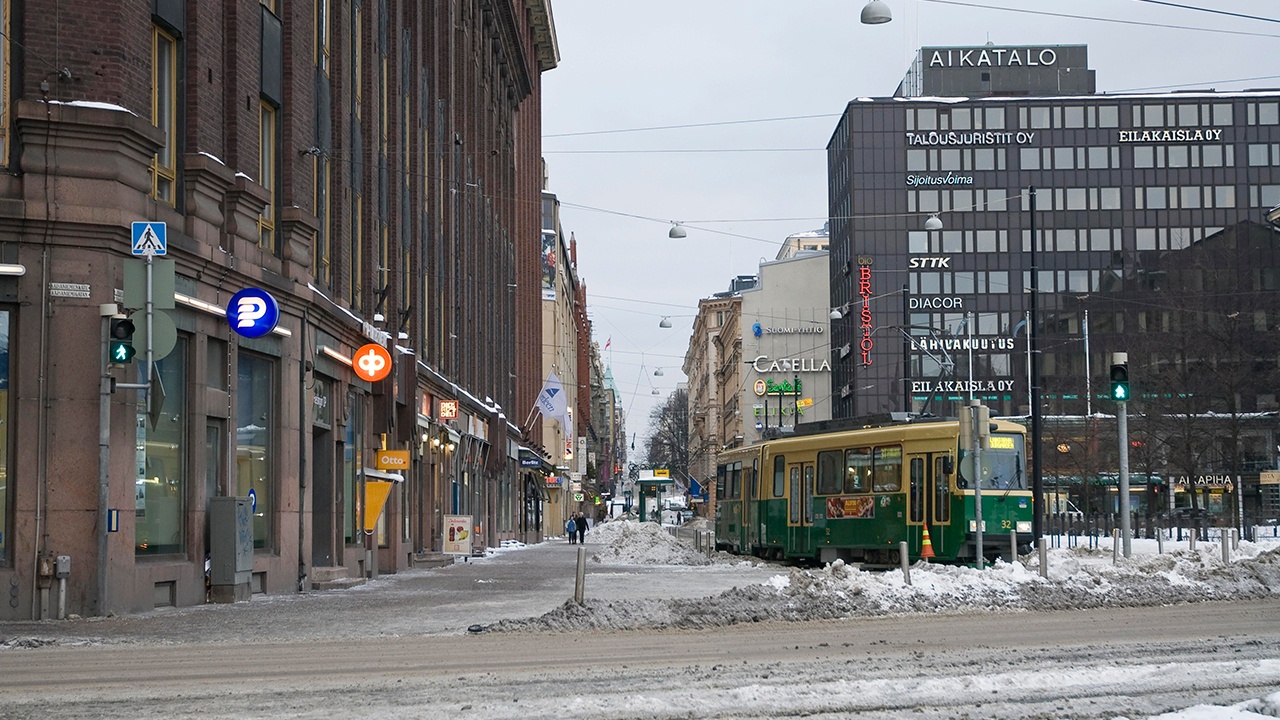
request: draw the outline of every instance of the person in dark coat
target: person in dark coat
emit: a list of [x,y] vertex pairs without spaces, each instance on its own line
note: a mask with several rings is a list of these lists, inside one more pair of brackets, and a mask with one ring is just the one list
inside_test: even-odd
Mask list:
[[588,528],[587,525],[587,520],[584,513],[579,512],[577,518],[577,522],[578,542],[582,544],[585,540],[585,534]]
[[566,523],[565,528],[569,540],[569,544],[575,544],[578,534],[576,519],[575,517],[571,517]]

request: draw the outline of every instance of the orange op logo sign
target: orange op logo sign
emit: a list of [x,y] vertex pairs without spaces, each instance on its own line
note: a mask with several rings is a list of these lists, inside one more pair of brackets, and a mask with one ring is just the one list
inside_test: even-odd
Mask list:
[[392,369],[392,359],[389,353],[383,346],[373,343],[369,343],[358,349],[352,362],[352,369],[359,378],[369,382],[377,382],[387,377]]
[[457,400],[440,400],[439,419],[443,420],[450,419],[456,419],[459,414],[459,405]]

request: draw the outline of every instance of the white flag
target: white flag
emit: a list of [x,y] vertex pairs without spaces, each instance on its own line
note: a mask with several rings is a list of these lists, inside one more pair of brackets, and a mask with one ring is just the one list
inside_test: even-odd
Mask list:
[[567,399],[561,381],[552,370],[548,376],[537,398],[536,405],[546,418],[558,420],[562,426],[566,425],[567,405]]

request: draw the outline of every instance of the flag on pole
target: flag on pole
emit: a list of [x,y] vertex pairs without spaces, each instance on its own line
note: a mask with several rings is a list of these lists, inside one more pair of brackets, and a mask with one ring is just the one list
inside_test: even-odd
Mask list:
[[607,340],[605,346],[604,345],[604,350],[608,350],[611,344],[611,335]]
[[551,370],[537,398],[536,404],[538,408],[546,418],[558,420],[563,426],[567,426],[566,418],[567,412],[567,399],[561,381],[555,373]]

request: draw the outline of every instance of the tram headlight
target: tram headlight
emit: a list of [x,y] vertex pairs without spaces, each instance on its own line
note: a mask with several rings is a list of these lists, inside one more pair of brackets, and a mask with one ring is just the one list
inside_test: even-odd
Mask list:
[[1016,524],[1016,531],[1019,533],[1030,533],[1032,530],[1032,523],[1029,521],[1017,521]]

